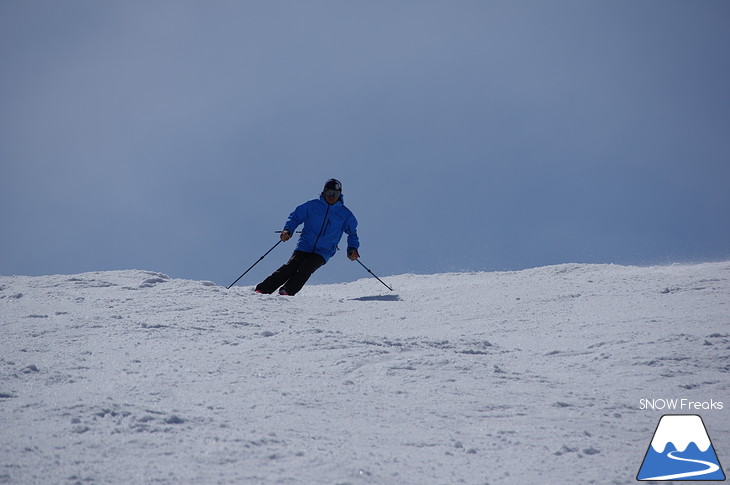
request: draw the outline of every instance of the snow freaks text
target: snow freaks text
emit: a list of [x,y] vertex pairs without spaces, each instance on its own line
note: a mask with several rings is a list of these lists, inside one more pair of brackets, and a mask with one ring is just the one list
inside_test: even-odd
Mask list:
[[724,406],[723,402],[711,400],[707,401],[694,401],[687,399],[667,399],[663,398],[657,399],[643,399],[639,400],[639,406],[641,410],[693,411],[706,410],[722,410]]

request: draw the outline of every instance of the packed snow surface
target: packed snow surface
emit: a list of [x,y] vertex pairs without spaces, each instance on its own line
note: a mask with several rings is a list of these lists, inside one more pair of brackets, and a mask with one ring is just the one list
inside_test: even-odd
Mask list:
[[[701,414],[721,463],[730,464],[730,262],[654,267],[568,264],[513,272],[391,276],[383,279],[396,290],[389,291],[372,278],[339,285],[309,285],[295,297],[255,294],[250,285],[226,289],[209,282],[174,279],[162,274],[135,270],[35,277],[0,276],[0,483],[25,484],[399,484],[630,484],[635,478],[662,414]],[[672,410],[647,409],[640,400],[684,399],[701,407]]]

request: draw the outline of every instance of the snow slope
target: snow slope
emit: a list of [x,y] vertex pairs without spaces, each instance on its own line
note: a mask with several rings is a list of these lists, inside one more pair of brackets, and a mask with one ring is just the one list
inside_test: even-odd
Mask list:
[[325,484],[632,484],[661,415],[673,412],[640,408],[640,399],[685,398],[694,402],[723,402],[724,409],[675,411],[702,415],[722,465],[730,464],[730,262],[648,268],[570,264],[514,272],[394,276],[383,279],[397,290],[391,293],[371,277],[349,284],[308,286],[294,298],[253,294],[251,287],[223,288],[208,282],[175,279],[145,271],[123,271],[37,277],[0,277],[0,483]]

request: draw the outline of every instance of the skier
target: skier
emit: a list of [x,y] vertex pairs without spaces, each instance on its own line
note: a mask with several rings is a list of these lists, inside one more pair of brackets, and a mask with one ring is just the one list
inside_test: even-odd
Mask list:
[[299,224],[304,224],[297,246],[289,261],[256,286],[255,291],[258,293],[271,294],[279,287],[279,294],[293,296],[301,289],[312,274],[337,252],[338,245],[343,233],[347,234],[347,256],[352,262],[359,258],[359,241],[356,230],[358,222],[352,212],[344,205],[341,183],[335,179],[329,179],[326,183],[320,197],[301,204],[289,216],[280,235],[281,241],[289,241]]

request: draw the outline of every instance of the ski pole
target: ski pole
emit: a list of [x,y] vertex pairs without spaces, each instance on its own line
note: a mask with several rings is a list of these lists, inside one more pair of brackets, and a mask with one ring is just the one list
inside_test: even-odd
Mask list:
[[275,248],[283,241],[279,240],[276,244],[263,255],[232,283],[226,288],[229,289],[251,270],[252,268],[262,260]]
[[395,291],[393,289],[385,283],[368,268],[361,262],[359,258],[355,260],[374,277],[387,288],[391,291]]

